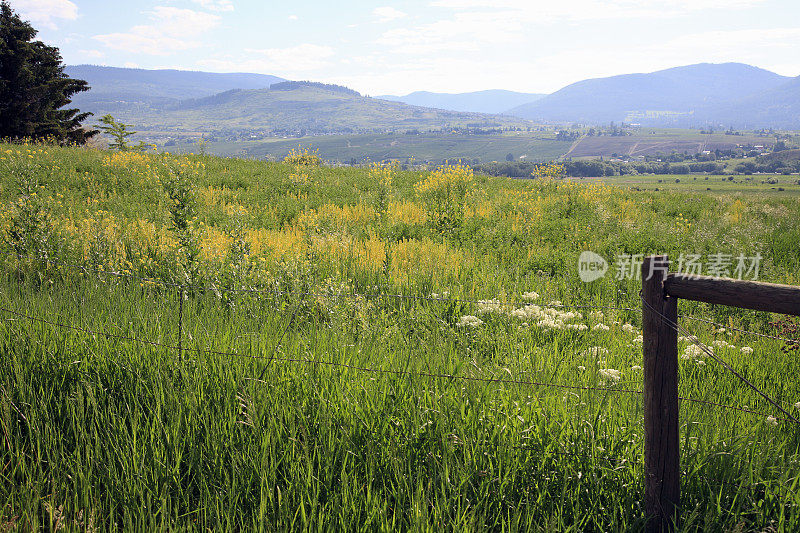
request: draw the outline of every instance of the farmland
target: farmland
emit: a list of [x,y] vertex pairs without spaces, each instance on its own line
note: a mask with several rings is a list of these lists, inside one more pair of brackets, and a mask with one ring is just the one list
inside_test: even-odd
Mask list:
[[[203,149],[214,155],[282,159],[291,149],[299,147],[318,150],[321,157],[327,161],[343,163],[392,160],[440,163],[444,159],[477,162],[505,161],[509,153],[515,161],[549,161],[562,158],[587,158],[612,157],[631,158],[679,153],[695,154],[707,150],[735,150],[740,147],[759,145],[772,146],[775,137],[755,134],[730,135],[720,134],[701,134],[695,130],[670,130],[649,128],[631,129],[631,135],[615,136],[588,136],[576,129],[576,140],[564,140],[556,138],[556,128],[549,126],[537,126],[537,131],[508,131],[500,133],[472,133],[443,131],[408,133],[401,132],[330,135],[285,138],[281,137],[268,137],[256,140],[222,140],[223,136],[210,136],[211,140],[203,143]],[[197,142],[205,135],[200,131],[182,133],[178,138],[174,132],[162,131],[143,132],[139,137],[150,140],[178,139],[173,146],[161,147],[174,153],[190,153],[199,151]]]
[[616,176],[601,178],[571,178],[578,183],[594,182],[598,181],[606,184],[655,192],[662,191],[680,192],[688,194],[738,194],[750,196],[775,196],[776,198],[800,195],[800,175],[778,175],[760,174],[750,176],[738,175],[734,176],[704,175],[636,175]]
[[[687,177],[618,177],[601,180],[522,180],[474,175],[466,166],[404,172],[389,164],[353,169],[320,165],[312,153],[296,152],[282,163],[193,155],[147,154],[34,145],[0,145],[2,236],[0,399],[0,528],[41,529],[493,530],[596,531],[635,530],[643,525],[640,280],[612,275],[587,284],[577,278],[577,257],[586,249],[610,259],[626,254],[761,254],[760,280],[800,285],[800,200],[787,175],[779,185],[703,181]],[[795,530],[800,524],[800,429],[685,339],[681,339],[680,384],[681,406],[683,530]],[[796,326],[767,314],[681,301],[680,312],[717,323],[685,321],[687,328],[788,411],[800,414],[798,354],[781,340],[749,335],[738,330],[781,335]]]
[[[471,161],[475,159],[483,161],[504,160],[510,152],[516,159],[547,160],[557,159],[569,149],[571,142],[556,140],[553,132],[532,133],[512,132],[500,134],[450,134],[441,132],[412,134],[399,133],[321,136],[287,139],[279,138],[254,141],[228,142],[210,142],[207,146],[208,152],[225,156],[234,155],[261,158],[281,159],[291,150],[296,148],[318,150],[321,157],[328,161],[350,163],[353,159],[360,163],[374,161],[394,160],[423,162],[428,161],[440,162],[444,159]],[[190,143],[178,145],[177,150],[186,153],[197,151],[197,146]]]
[[618,154],[622,157],[631,157],[661,154],[669,154],[673,152],[694,154],[705,151],[730,150],[737,146],[754,145],[771,146],[774,142],[774,137],[751,134],[735,135],[727,135],[723,133],[701,134],[698,130],[678,129],[663,129],[642,127],[632,136],[585,136],[575,143],[565,155],[574,158],[608,156]]

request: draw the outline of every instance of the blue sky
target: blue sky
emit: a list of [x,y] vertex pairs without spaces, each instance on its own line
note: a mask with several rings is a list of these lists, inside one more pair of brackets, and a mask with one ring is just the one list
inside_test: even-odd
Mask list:
[[646,72],[690,63],[740,61],[792,76],[800,75],[800,3],[796,0],[461,0],[360,1],[154,0],[10,0],[11,6],[34,24],[44,42],[60,47],[65,63],[272,74],[291,79],[306,79],[343,84],[367,94],[404,94],[416,90],[459,92],[498,88],[528,92],[550,92],[581,79],[633,72]]

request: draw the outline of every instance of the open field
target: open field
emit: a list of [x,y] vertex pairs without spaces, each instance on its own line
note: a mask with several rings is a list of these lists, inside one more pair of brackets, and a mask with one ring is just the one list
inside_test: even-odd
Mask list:
[[621,157],[651,156],[659,154],[669,154],[673,152],[693,154],[707,151],[734,149],[738,146],[757,145],[768,147],[773,145],[775,141],[773,136],[751,134],[737,135],[727,135],[723,133],[703,134],[696,130],[674,129],[662,129],[642,127],[635,134],[628,136],[584,136],[566,152],[565,156],[574,158],[587,157],[609,157],[616,154]]
[[[770,195],[777,197],[794,196],[800,195],[800,175],[794,175],[735,175],[731,181],[728,176],[692,174],[688,175],[631,175],[595,178],[569,178],[573,181],[580,183],[600,182],[615,186],[640,188],[644,191],[667,191],[700,194],[739,194],[747,196],[759,195],[757,196]],[[769,184],[768,180],[778,182]]]
[[[642,527],[641,281],[609,275],[588,285],[577,278],[578,254],[589,249],[611,260],[621,254],[762,254],[759,280],[800,285],[800,199],[789,189],[780,194],[754,186],[705,191],[684,181],[669,190],[630,190],[651,182],[519,180],[474,176],[467,167],[448,167],[436,172],[401,172],[396,167],[342,168],[319,166],[303,154],[286,163],[0,144],[0,189],[3,275],[0,279],[0,432],[0,529],[202,530],[420,530],[622,531]],[[686,340],[680,343],[681,442],[683,531],[792,531],[800,527],[800,429]],[[726,329],[684,318],[684,326],[791,413],[800,414],[800,359],[783,341],[750,335],[732,328],[788,336],[772,315],[681,301],[680,312],[715,321]]]
[[[642,128],[631,136],[583,136],[576,141],[555,140],[555,131],[527,132],[511,132],[488,134],[444,133],[440,132],[413,134],[395,133],[339,135],[323,135],[295,138],[269,138],[261,140],[222,141],[208,142],[205,146],[206,151],[214,155],[282,159],[291,149],[302,148],[318,149],[321,157],[327,161],[348,163],[354,159],[359,162],[392,160],[440,162],[444,159],[486,163],[493,161],[504,161],[509,153],[517,160],[550,161],[565,157],[576,159],[619,156],[624,157],[650,156],[675,152],[693,154],[708,150],[728,150],[743,146],[762,145],[769,148],[775,141],[774,136],[749,135],[701,134],[695,130]],[[174,146],[164,148],[173,153],[189,153],[198,151],[196,140],[202,136],[202,132],[182,132]],[[139,137],[154,139],[176,136],[174,132],[145,132]]]
[[[207,150],[211,153],[226,156],[234,155],[261,158],[274,158],[281,159],[294,148],[319,150],[320,157],[327,161],[350,163],[353,159],[360,163],[374,161],[392,160],[426,162],[440,162],[445,159],[471,161],[503,161],[510,152],[517,159],[523,156],[528,160],[547,161],[559,158],[570,146],[570,142],[555,140],[553,133],[538,133],[511,132],[502,134],[454,134],[433,133],[411,134],[395,133],[377,134],[317,136],[300,138],[253,141],[208,143]],[[187,153],[197,150],[197,146],[187,143],[169,150]]]

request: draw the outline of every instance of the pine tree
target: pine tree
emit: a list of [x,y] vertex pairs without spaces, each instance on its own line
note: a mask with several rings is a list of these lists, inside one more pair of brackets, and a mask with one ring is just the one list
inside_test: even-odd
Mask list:
[[6,0],[1,0],[0,5],[0,138],[13,139],[30,138],[36,140],[50,139],[60,143],[84,144],[96,131],[81,128],[81,123],[92,113],[83,113],[76,109],[65,109],[74,93],[90,90],[86,81],[69,78],[65,73],[58,48],[46,45],[40,41],[32,41],[38,32],[27,22],[23,21],[11,8]]

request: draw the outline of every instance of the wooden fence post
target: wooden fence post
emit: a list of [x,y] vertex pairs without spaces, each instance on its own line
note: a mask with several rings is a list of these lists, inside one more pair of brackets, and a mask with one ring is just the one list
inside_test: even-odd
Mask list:
[[678,385],[677,298],[666,296],[664,282],[668,273],[669,261],[667,256],[651,256],[644,259],[642,267],[643,357],[644,377],[644,445],[645,479],[644,509],[647,521],[646,531],[651,532],[672,531],[676,525],[680,498],[679,417]]

